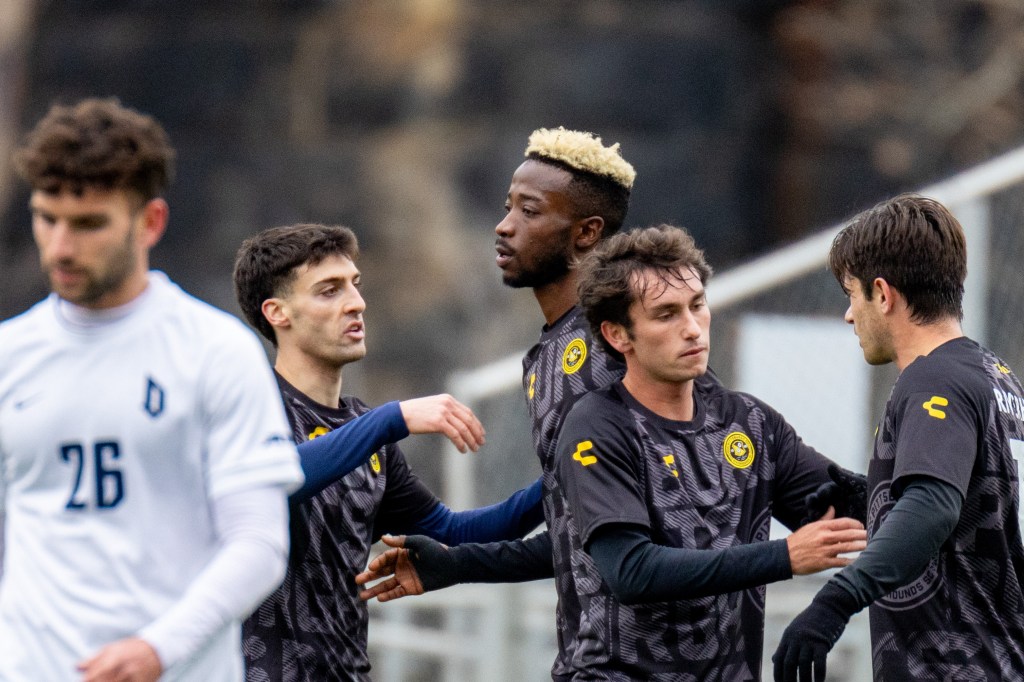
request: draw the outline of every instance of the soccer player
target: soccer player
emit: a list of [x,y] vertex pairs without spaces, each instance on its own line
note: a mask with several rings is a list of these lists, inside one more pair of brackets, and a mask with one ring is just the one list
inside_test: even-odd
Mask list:
[[4,568],[0,580],[0,680],[67,680],[79,673],[85,681],[226,680],[242,678],[239,623],[283,578],[288,545],[286,495],[303,480],[268,363],[258,340],[240,321],[185,294],[162,273],[148,270],[149,252],[165,231],[169,209],[161,194],[171,177],[174,152],[163,129],[154,119],[109,100],[88,99],[71,106],[54,106],[32,131],[14,160],[29,185],[33,235],[53,293],[26,313],[0,324],[0,510],[6,516]]
[[[383,539],[396,547],[408,541],[416,553],[411,557],[404,551],[386,551],[357,580],[362,584],[381,577],[394,576],[365,590],[363,596],[383,601],[463,582],[508,582],[556,576],[558,655],[552,670],[555,679],[570,678],[580,609],[570,557],[571,543],[564,497],[555,474],[555,443],[564,416],[582,395],[620,379],[625,366],[595,342],[578,302],[576,262],[622,227],[636,171],[619,154],[617,144],[607,147],[589,133],[561,129],[539,129],[529,137],[525,161],[515,170],[506,201],[507,216],[496,226],[497,263],[507,286],[532,288],[546,322],[539,341],[524,357],[523,385],[532,422],[534,442],[543,471],[545,515],[549,531],[522,541],[485,546],[463,545],[447,553],[423,538]],[[696,379],[698,391],[714,391],[720,386],[710,373]]]
[[853,564],[833,577],[785,630],[774,658],[776,680],[824,680],[827,654],[853,614],[869,605],[875,680],[1024,680],[1024,552],[1019,525],[1019,486],[1024,448],[1024,389],[1005,362],[963,334],[960,326],[966,266],[966,239],[958,220],[938,201],[915,195],[900,195],[857,216],[834,239],[828,265],[850,299],[844,320],[854,325],[866,361],[873,366],[894,362],[900,373],[886,405],[869,464],[868,547]]
[[[395,445],[363,452],[358,468],[305,498],[293,497],[290,564],[282,586],[245,622],[243,637],[249,680],[368,680],[367,610],[357,593],[354,576],[365,567],[371,544],[384,532],[419,532],[449,544],[471,541],[483,542],[523,536],[541,522],[540,481],[498,504],[476,510],[452,512],[418,480]],[[275,368],[295,441],[306,441],[344,426],[369,409],[360,399],[342,393],[342,368],[365,357],[364,301],[359,291],[360,274],[355,262],[358,252],[356,236],[344,226],[297,225],[269,229],[245,241],[239,251],[234,276],[238,299],[245,316],[277,349]],[[469,411],[458,403],[448,418],[453,429],[467,430],[459,411]],[[480,439],[467,431],[465,439]]]

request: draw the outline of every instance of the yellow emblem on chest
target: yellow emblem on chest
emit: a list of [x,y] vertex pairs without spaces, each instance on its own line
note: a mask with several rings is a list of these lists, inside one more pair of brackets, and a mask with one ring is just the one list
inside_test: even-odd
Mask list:
[[565,374],[572,374],[579,370],[585,361],[587,356],[587,346],[583,339],[577,338],[570,342],[566,347],[563,353],[562,360],[562,367]]
[[741,432],[737,431],[729,434],[725,439],[723,445],[723,453],[727,462],[734,467],[740,469],[750,468],[755,458],[755,450],[752,442],[748,436]]
[[375,451],[370,457],[369,462],[372,470],[375,474],[379,474],[381,471],[381,462],[378,455]]

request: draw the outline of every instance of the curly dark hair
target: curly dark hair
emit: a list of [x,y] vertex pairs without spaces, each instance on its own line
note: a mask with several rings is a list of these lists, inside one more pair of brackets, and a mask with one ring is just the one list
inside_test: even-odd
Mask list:
[[578,295],[593,336],[612,357],[624,362],[623,356],[606,341],[601,331],[602,322],[607,321],[621,325],[628,331],[633,327],[628,313],[632,304],[643,297],[645,292],[635,289],[636,275],[647,270],[653,272],[659,281],[667,283],[670,279],[688,275],[687,270],[692,268],[704,285],[712,274],[712,269],[690,234],[684,229],[666,223],[617,234],[599,243],[597,247],[582,259],[578,267]]
[[137,193],[142,200],[147,201],[160,196],[172,179],[175,153],[163,127],[152,117],[122,106],[116,98],[105,99],[89,98],[70,106],[54,105],[27,136],[24,146],[15,152],[14,161],[17,172],[36,190],[54,194],[65,191],[81,194],[86,188],[123,189]]
[[920,324],[929,324],[948,317],[963,320],[962,302],[967,271],[966,239],[961,225],[948,209],[936,200],[914,194],[902,194],[857,215],[834,239],[828,258],[829,268],[846,292],[848,276],[859,280],[866,300],[872,298],[872,284],[875,278],[882,278],[904,296],[911,314],[911,319]]
[[336,255],[344,256],[354,261],[358,255],[358,242],[355,234],[347,227],[316,224],[299,224],[267,229],[245,240],[237,253],[233,275],[237,301],[248,322],[276,347],[277,343],[273,328],[263,315],[262,305],[267,299],[286,294],[297,275],[296,269],[304,265],[315,266],[328,257]]

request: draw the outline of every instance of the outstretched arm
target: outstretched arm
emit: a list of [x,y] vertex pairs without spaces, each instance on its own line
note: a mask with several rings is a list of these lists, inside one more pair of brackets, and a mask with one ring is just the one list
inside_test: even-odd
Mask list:
[[447,545],[456,545],[468,542],[490,542],[518,538],[533,530],[544,520],[541,498],[541,478],[528,487],[520,490],[502,502],[477,509],[455,512],[439,502],[433,511],[415,524],[415,532],[426,535]]
[[919,575],[956,526],[963,500],[961,493],[953,486],[934,478],[921,476],[911,481],[873,536],[869,545],[851,565],[831,579],[818,593],[807,609],[800,613],[785,630],[773,659],[775,681],[810,680],[813,667],[814,680],[824,680],[827,654],[843,632],[850,617],[880,597],[909,582]]
[[862,525],[851,519],[834,519],[834,510],[830,510],[823,520],[807,525],[785,539],[739,545],[720,550],[672,548],[652,543],[647,527],[631,524],[609,524],[595,529],[586,549],[594,560],[599,573],[619,601],[629,604],[677,600],[731,592],[790,578],[795,574],[805,574],[849,564],[851,560],[837,555],[863,549],[866,535]]
[[366,571],[356,576],[356,584],[363,585],[375,580],[385,579],[359,593],[363,600],[375,598],[382,602],[435,590],[465,582],[491,583],[522,582],[554,577],[550,535],[545,531],[527,539],[485,544],[465,544],[450,548],[424,536],[383,536],[382,541],[392,547],[371,561]]
[[305,480],[304,485],[291,495],[290,502],[294,503],[308,500],[332,483],[362,465],[372,453],[387,444],[403,439],[411,433],[437,433],[446,435],[460,451],[478,450],[484,441],[484,429],[470,409],[446,393],[398,402],[390,402],[372,410],[313,440],[299,444],[298,449]]

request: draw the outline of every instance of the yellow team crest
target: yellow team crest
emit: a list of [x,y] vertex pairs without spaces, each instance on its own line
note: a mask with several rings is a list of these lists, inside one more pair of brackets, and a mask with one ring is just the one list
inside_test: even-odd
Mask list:
[[308,440],[312,440],[318,437],[326,434],[330,432],[330,429],[322,425],[317,427],[308,434]]
[[372,470],[375,474],[379,474],[381,471],[381,463],[378,455],[375,451],[369,458],[369,462]]
[[535,396],[536,384],[536,380],[537,376],[535,372],[530,375],[528,388],[527,393],[528,399],[532,400]]
[[750,468],[755,458],[755,450],[752,442],[746,434],[738,431],[733,431],[725,439],[723,445],[723,452],[726,460],[734,467],[740,469]]
[[572,374],[579,370],[585,361],[587,356],[587,346],[583,339],[577,338],[570,342],[566,347],[563,353],[562,362],[562,367],[565,374]]

